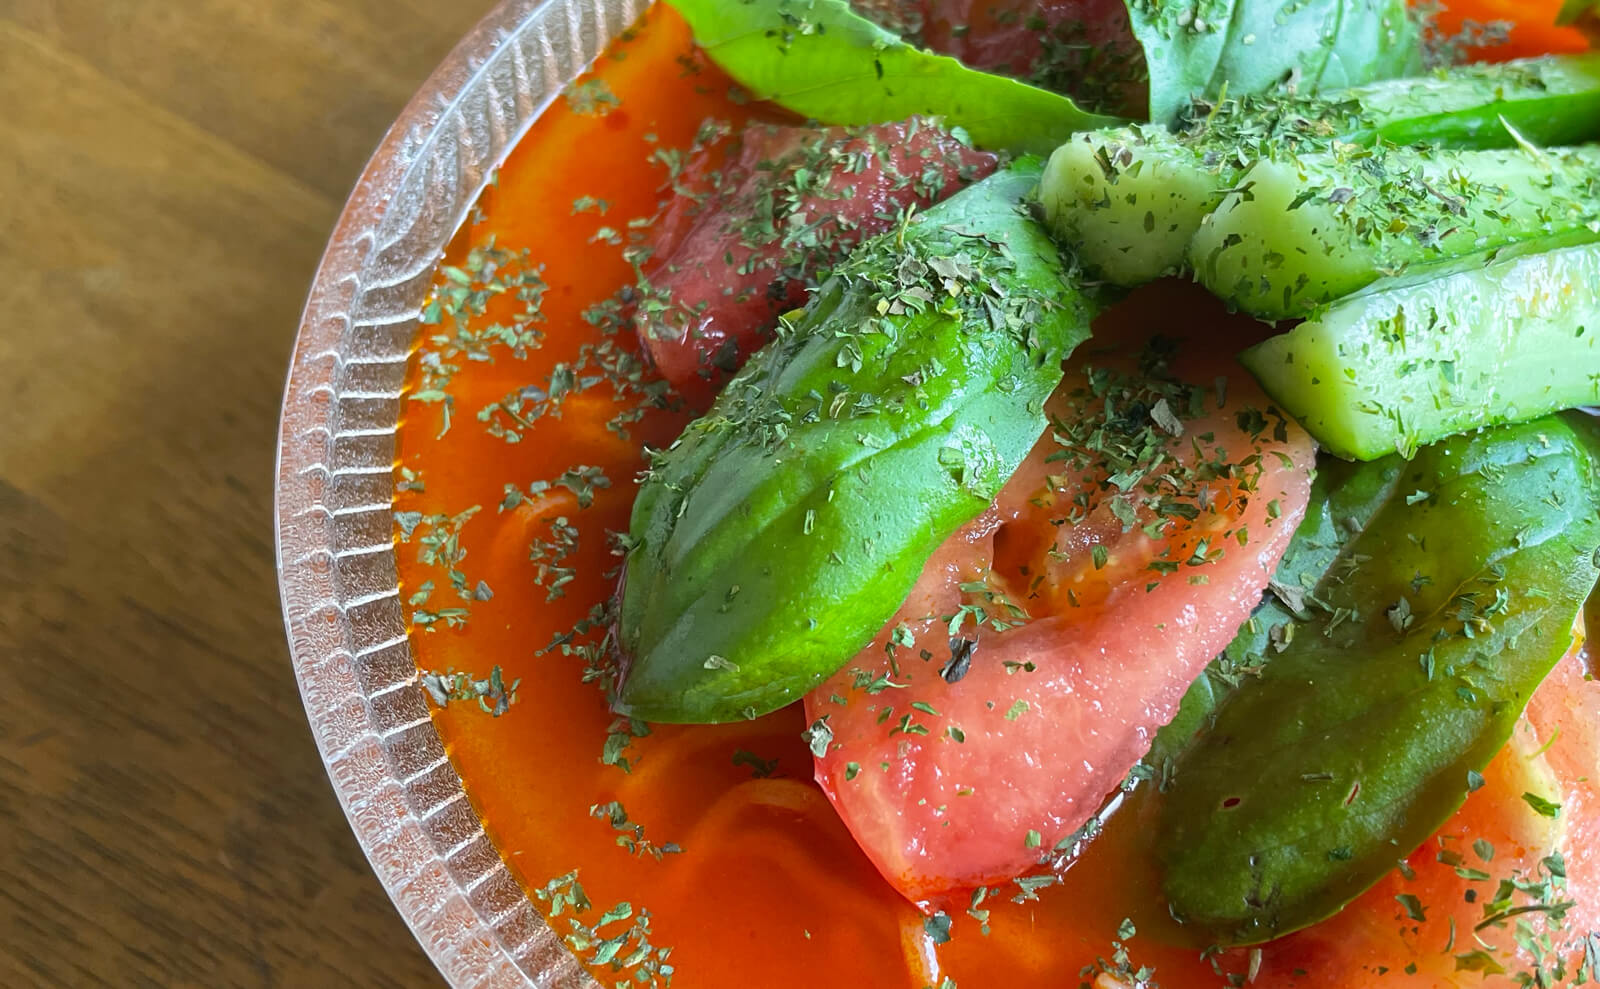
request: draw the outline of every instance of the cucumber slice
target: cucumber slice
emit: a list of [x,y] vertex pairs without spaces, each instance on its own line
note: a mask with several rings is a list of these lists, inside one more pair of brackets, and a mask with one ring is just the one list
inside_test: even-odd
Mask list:
[[1600,238],[1600,148],[1470,151],[1387,147],[1371,150],[1347,146],[1333,153],[1257,162],[1196,233],[1190,247],[1190,262],[1200,283],[1232,305],[1266,320],[1304,316],[1316,307],[1354,293],[1384,277],[1479,257],[1490,260],[1496,251],[1512,245],[1556,247]]
[[1588,245],[1520,257],[1421,283],[1378,286],[1246,351],[1240,359],[1284,411],[1296,417],[1327,451],[1348,459],[1371,460],[1396,451],[1409,456],[1421,445],[1482,426],[1533,419],[1556,410],[1600,403],[1600,245]]
[[1052,154],[1041,179],[1040,198],[1047,227],[1062,243],[1073,245],[1088,274],[1120,286],[1135,286],[1178,272],[1184,263],[1186,248],[1205,216],[1219,205],[1237,169],[1233,164],[1208,166],[1202,155],[1162,127],[1138,126],[1076,135]]
[[1202,115],[1176,134],[1154,124],[1078,134],[1052,155],[1039,192],[1046,221],[1057,238],[1073,246],[1088,274],[1127,288],[1182,271],[1191,238],[1254,161],[1330,152],[1336,145],[1435,144],[1454,150],[1514,148],[1521,139],[1543,146],[1581,143],[1600,136],[1600,54],[1541,57],[1497,65],[1463,65],[1430,76],[1382,81],[1314,97],[1248,97],[1195,108]]

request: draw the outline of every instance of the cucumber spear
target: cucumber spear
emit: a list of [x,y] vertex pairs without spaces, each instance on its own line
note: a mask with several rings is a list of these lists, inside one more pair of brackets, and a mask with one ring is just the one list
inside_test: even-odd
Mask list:
[[1240,359],[1278,404],[1307,428],[1328,453],[1367,461],[1398,450],[1408,456],[1423,444],[1484,425],[1528,419],[1556,410],[1600,403],[1600,245],[1590,245],[1512,259],[1418,284],[1403,284],[1353,297],[1246,351]]
[[1463,66],[1425,77],[1384,81],[1313,98],[1278,97],[1223,100],[1213,106],[1198,104],[1191,125],[1175,133],[1151,124],[1077,134],[1051,156],[1040,191],[1045,216],[1053,232],[1075,246],[1089,273],[1128,288],[1182,270],[1189,243],[1205,216],[1217,208],[1249,167],[1264,159],[1328,152],[1338,143],[1361,145],[1431,143],[1457,150],[1513,148],[1520,138],[1536,145],[1574,144],[1600,136],[1600,54],[1542,57],[1493,66]]
[[1258,162],[1200,227],[1189,246],[1189,261],[1199,282],[1233,306],[1266,320],[1293,318],[1350,295],[1383,278],[1476,267],[1506,255],[1507,248],[1525,252],[1600,241],[1600,146],[1547,150],[1452,151],[1406,147],[1359,148],[1341,145],[1335,152]]

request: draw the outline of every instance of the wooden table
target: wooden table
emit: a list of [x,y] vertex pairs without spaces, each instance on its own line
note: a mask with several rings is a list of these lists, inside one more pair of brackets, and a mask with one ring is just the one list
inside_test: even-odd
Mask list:
[[440,981],[371,874],[322,772],[288,662],[276,591],[270,515],[275,426],[287,358],[307,285],[337,211],[370,152],[403,103],[491,0],[0,0],[0,362],[7,388],[0,410],[0,978],[0,986],[428,986]]

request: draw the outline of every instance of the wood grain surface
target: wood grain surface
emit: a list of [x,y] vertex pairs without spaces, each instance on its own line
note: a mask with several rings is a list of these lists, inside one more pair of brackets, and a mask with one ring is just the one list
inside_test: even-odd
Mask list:
[[436,986],[441,982],[371,874],[322,772],[287,659],[275,583],[271,528],[274,433],[287,357],[307,285],[337,212],[369,153],[405,101],[491,0],[0,0],[0,363],[7,389],[0,411],[0,975],[0,986]]

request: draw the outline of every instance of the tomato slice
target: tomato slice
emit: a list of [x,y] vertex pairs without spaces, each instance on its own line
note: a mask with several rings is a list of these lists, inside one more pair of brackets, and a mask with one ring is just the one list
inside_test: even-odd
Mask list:
[[696,407],[708,406],[719,384],[770,337],[781,313],[806,303],[806,284],[862,240],[891,228],[906,209],[931,205],[995,170],[997,156],[973,150],[935,122],[914,118],[903,122],[855,128],[751,124],[735,135],[710,130],[700,149],[673,179],[678,194],[653,230],[653,258],[634,318],[641,342],[656,370]]
[[1084,825],[1145,753],[1156,730],[1171,719],[1185,690],[1249,617],[1306,509],[1315,449],[1303,430],[1274,411],[1252,381],[1232,363],[1186,359],[1175,377],[1149,349],[1139,360],[1104,352],[1076,362],[1047,408],[1055,421],[989,512],[953,536],[930,562],[909,600],[877,641],[805,700],[808,718],[832,730],[832,741],[816,760],[817,780],[878,870],[906,897],[918,902],[1021,875]]

